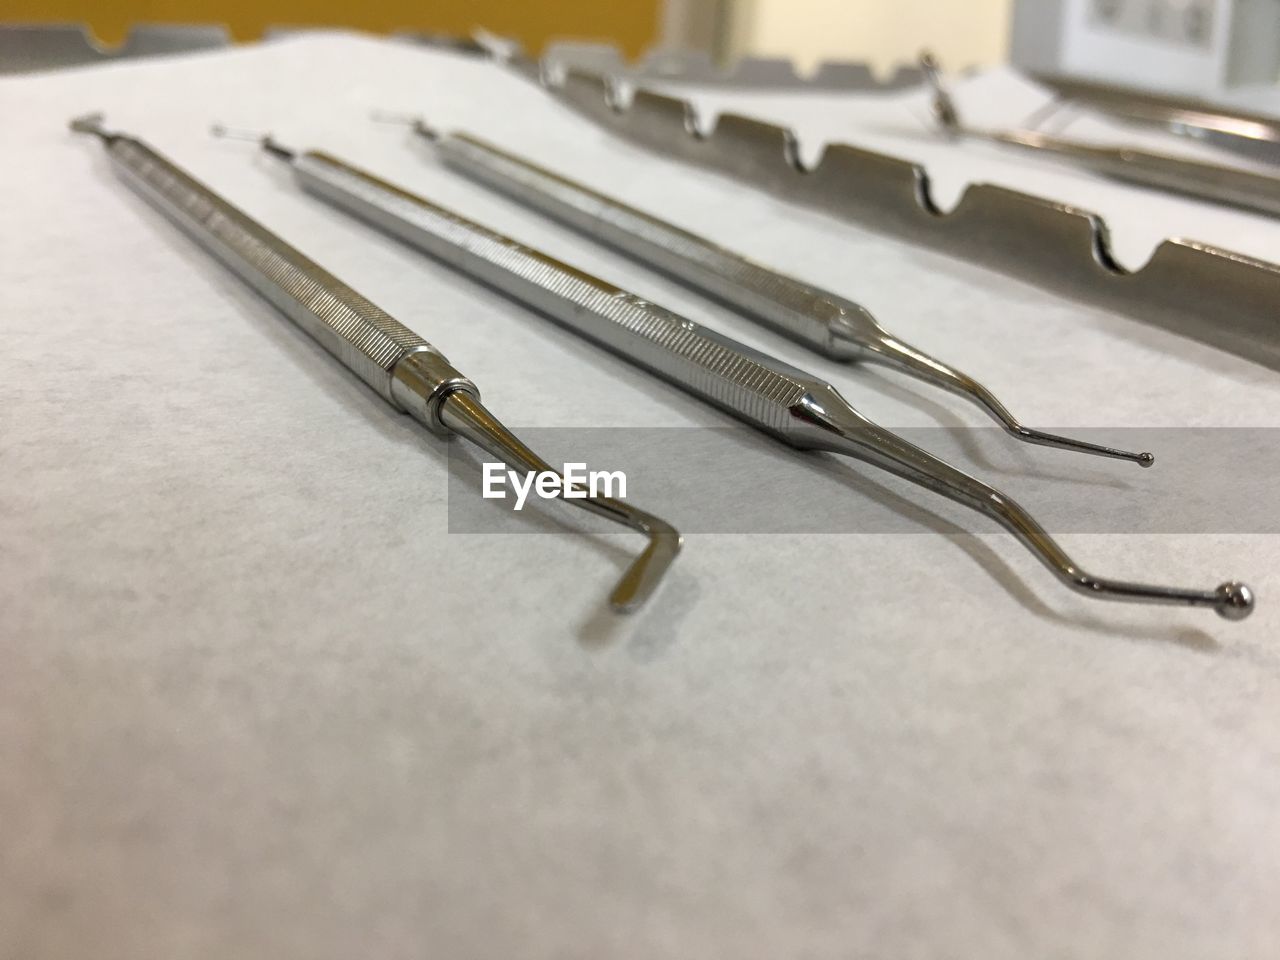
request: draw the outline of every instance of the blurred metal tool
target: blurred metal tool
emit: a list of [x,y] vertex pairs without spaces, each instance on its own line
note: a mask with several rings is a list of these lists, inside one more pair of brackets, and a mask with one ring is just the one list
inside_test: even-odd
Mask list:
[[1059,74],[1034,74],[1033,79],[1053,90],[1057,97],[1054,104],[1102,112],[1121,119],[1154,125],[1177,134],[1212,143],[1257,160],[1274,164],[1280,163],[1280,121],[1275,116],[1245,111],[1237,107],[1181,96],[1175,96],[1091,81]]
[[[439,435],[459,434],[512,467],[541,472],[552,469],[499,422],[480,402],[478,389],[430,344],[141,141],[104,128],[100,113],[72,120],[71,129],[97,136],[125,181],[317,341],[398,410],[407,413]],[[652,593],[681,547],[679,532],[660,519],[612,498],[589,497],[582,491],[567,501],[644,534],[650,542],[612,591],[611,604],[623,611],[637,606]]]
[[1132,583],[1097,577],[1081,569],[1025,510],[1007,496],[947,464],[862,416],[828,383],[465,218],[324,152],[290,150],[268,136],[251,135],[269,152],[289,162],[299,186],[560,323],[794,447],[809,450],[825,450],[858,458],[986,515],[1015,535],[1047,568],[1072,589],[1094,598],[1214,608],[1222,617],[1236,621],[1250,614],[1255,600],[1249,587],[1234,581],[1206,591]]
[[378,114],[378,119],[407,123],[432,146],[443,164],[649,265],[832,359],[880,363],[973,401],[1015,438],[1029,443],[1135,462],[1146,468],[1154,462],[1153,454],[1129,452],[1032,429],[1021,424],[992,392],[975,379],[893,336],[861,305],[750,260],[712,242],[465,133],[440,134],[419,118]]
[[1071,160],[1098,173],[1123,181],[1273,216],[1280,216],[1280,179],[1218,164],[1208,163],[1118,146],[1103,146],[1028,130],[988,130],[965,126],[959,116],[955,103],[942,83],[937,62],[932,54],[924,52],[919,59],[927,81],[933,92],[933,114],[943,131],[950,136],[984,140],[1018,147]]

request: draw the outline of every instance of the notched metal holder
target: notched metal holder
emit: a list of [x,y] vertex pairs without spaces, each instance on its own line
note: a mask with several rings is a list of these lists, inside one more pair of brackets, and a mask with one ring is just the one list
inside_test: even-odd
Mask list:
[[887,77],[879,78],[866,63],[855,61],[822,61],[811,73],[801,74],[789,58],[745,56],[723,66],[716,63],[707,51],[684,49],[652,49],[633,62],[628,61],[613,44],[575,41],[561,41],[548,44],[540,57],[544,68],[569,69],[630,80],[769,91],[794,90],[827,91],[892,91],[911,87],[923,82],[923,73],[916,64],[901,64]]
[[720,114],[712,130],[700,131],[692,102],[638,88],[624,107],[611,78],[576,69],[542,70],[535,62],[519,57],[507,61],[510,67],[534,80],[575,111],[631,142],[684,161],[728,175],[789,201],[817,208],[839,218],[988,267],[1074,299],[1112,310],[1280,370],[1280,265],[1186,239],[1164,240],[1144,267],[1129,272],[1111,255],[1107,224],[1100,216],[1066,204],[982,182],[969,185],[954,210],[943,213],[932,199],[928,173],[923,165],[841,143],[829,144],[818,162],[807,168],[799,159],[795,135],[787,128],[731,113]]

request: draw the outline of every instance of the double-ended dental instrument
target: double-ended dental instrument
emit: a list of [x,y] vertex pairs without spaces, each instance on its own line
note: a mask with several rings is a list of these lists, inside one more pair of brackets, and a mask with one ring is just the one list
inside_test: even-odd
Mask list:
[[503,293],[798,449],[829,451],[858,458],[988,516],[1012,533],[1062,582],[1077,592],[1094,598],[1214,608],[1224,619],[1239,620],[1250,614],[1255,600],[1248,586],[1232,581],[1206,591],[1109,580],[1083,571],[1024,509],[1004,494],[954,468],[859,414],[829,383],[574,268],[320,151],[297,152],[280,145],[270,136],[253,136],[265,150],[289,163],[302,189],[364,220],[484,284]]
[[932,95],[932,113],[943,133],[955,139],[974,139],[1008,145],[1071,161],[1102,175],[1121,181],[1272,216],[1280,216],[1280,179],[1224,165],[1203,162],[1121,146],[1104,145],[1027,130],[989,130],[967,126],[962,121],[955,103],[942,82],[937,60],[931,53],[921,53],[919,62]]
[[408,123],[427,142],[444,165],[649,266],[834,360],[879,363],[972,400],[1013,437],[1025,442],[1150,465],[1155,461],[1151,453],[1133,453],[1024,427],[987,387],[968,375],[890,334],[862,305],[762,265],[677,226],[503,150],[467,133],[439,133],[420,118],[375,114],[377,119]]
[[[312,337],[392,405],[440,435],[458,434],[514,468],[546,473],[552,469],[483,407],[476,386],[449,363],[440,351],[141,141],[104,128],[100,113],[72,120],[71,129],[99,137],[116,171],[134,189]],[[612,498],[589,496],[583,488],[567,501],[646,535],[649,543],[616,585],[609,600],[616,609],[631,610],[651,595],[680,549],[681,536],[665,521]],[[442,555],[438,563],[447,568],[448,558]]]

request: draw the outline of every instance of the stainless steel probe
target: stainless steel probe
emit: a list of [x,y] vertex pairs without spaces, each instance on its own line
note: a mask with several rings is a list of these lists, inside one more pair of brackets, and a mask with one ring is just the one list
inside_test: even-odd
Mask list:
[[1022,507],[999,491],[954,468],[859,414],[829,383],[475,223],[322,151],[297,152],[282,146],[269,136],[255,137],[265,149],[289,163],[301,188],[363,219],[487,285],[547,315],[579,333],[796,448],[827,451],[853,456],[983,513],[1011,532],[1068,587],[1095,598],[1215,608],[1225,619],[1240,620],[1252,612],[1253,591],[1235,580],[1206,591],[1126,582],[1097,577],[1080,568]]
[[1274,216],[1280,216],[1280,179],[1219,164],[1203,162],[1121,146],[1108,146],[1026,130],[989,130],[970,127],[962,123],[954,102],[942,83],[936,58],[926,52],[920,56],[920,64],[933,95],[933,114],[943,132],[953,137],[977,139],[1014,146],[1073,161],[1098,173],[1122,181]]
[[859,304],[753,261],[699,236],[462,132],[440,133],[419,118],[377,114],[376,119],[406,122],[431,145],[444,165],[645,263],[832,359],[880,363],[974,401],[1012,436],[1025,442],[1135,462],[1147,468],[1154,462],[1153,454],[1129,452],[1024,427],[989,389],[975,379],[889,333]]
[[[513,467],[540,472],[552,469],[499,422],[480,402],[478,389],[433,346],[138,139],[104,129],[100,113],[72,120],[71,129],[98,136],[122,179],[321,344],[393,406],[440,435],[459,434]],[[654,590],[679,550],[681,535],[667,523],[616,499],[582,496],[567,501],[646,535],[649,543],[615,587],[610,597],[613,607],[625,610],[640,605]]]

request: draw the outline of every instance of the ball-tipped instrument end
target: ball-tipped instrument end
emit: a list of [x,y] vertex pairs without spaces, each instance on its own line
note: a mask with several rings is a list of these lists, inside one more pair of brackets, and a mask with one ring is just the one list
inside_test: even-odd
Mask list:
[[1162,605],[1210,607],[1226,620],[1239,621],[1251,614],[1255,600],[1252,589],[1237,581],[1229,581],[1210,591],[1124,581],[1095,576],[1081,568],[1025,509],[1000,491],[955,468],[895,434],[875,425],[852,408],[834,389],[828,386],[810,423],[816,429],[811,431],[806,446],[857,457],[986,515],[1009,531],[1063,583],[1079,594],[1099,599]]
[[1252,613],[1255,603],[1255,596],[1252,590],[1245,584],[1238,581],[1229,581],[1219,586],[1215,592],[1218,599],[1215,608],[1218,614],[1225,619],[1232,621],[1243,620]]
[[1133,452],[1024,427],[1011,419],[1003,423],[1009,432],[1025,442],[1114,459],[1118,459],[1133,462],[1145,469],[1154,465],[1155,457],[1151,452]]

